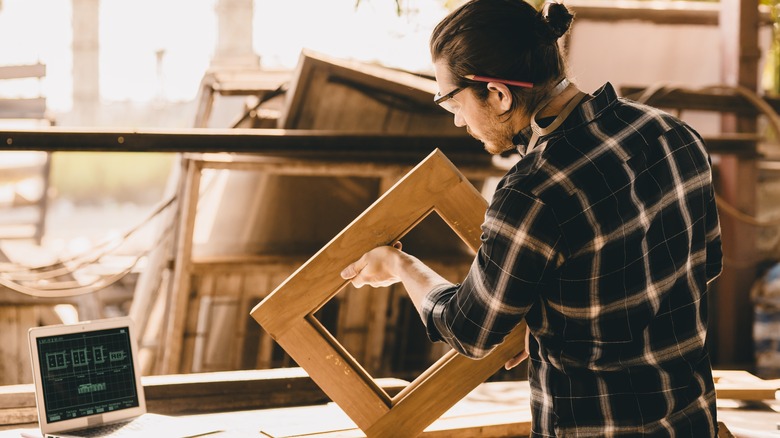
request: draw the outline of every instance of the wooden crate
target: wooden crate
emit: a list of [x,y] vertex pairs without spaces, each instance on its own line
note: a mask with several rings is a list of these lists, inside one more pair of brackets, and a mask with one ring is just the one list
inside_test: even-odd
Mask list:
[[[266,297],[303,263],[306,259],[254,257],[194,259],[192,275],[192,289],[184,336],[182,368],[190,372],[205,372],[250,369],[284,368],[296,365],[295,361],[249,316],[249,311]],[[442,356],[449,348],[444,344],[431,344],[425,336],[422,324],[403,287],[396,285],[369,291],[347,287],[317,313],[317,317],[335,337],[373,376],[409,378],[418,375]],[[439,272],[454,282],[466,275],[471,259],[461,258],[445,262],[438,260],[427,261]]]
[[322,129],[352,132],[372,132],[417,134],[426,133],[467,135],[463,129],[454,126],[451,115],[433,103],[433,97],[438,91],[436,83],[433,79],[376,65],[334,58],[305,49],[301,54],[289,88],[277,127],[288,129]]
[[[156,361],[152,372],[158,374],[294,365],[283,352],[278,352],[271,341],[255,333],[259,328],[247,331],[246,310],[259,302],[316,251],[294,255],[272,254],[250,256],[237,254],[214,257],[195,256],[193,239],[201,188],[201,173],[207,169],[224,169],[262,172],[275,175],[309,176],[318,174],[336,177],[351,176],[375,180],[376,198],[412,166],[395,163],[349,162],[240,156],[234,156],[224,160],[213,156],[189,155],[184,157],[185,168],[178,227],[176,263],[170,282],[170,293],[163,303],[165,312],[157,312],[162,320],[158,334],[159,342],[142,342],[141,349]],[[336,304],[346,310],[342,312],[331,309],[334,326],[344,324],[344,330],[332,330],[360,357],[365,359],[367,364],[377,364],[371,369],[389,373],[396,369],[390,361],[381,335],[389,332],[395,336],[401,324],[411,318],[395,309],[401,307],[398,299],[403,293],[390,291],[379,294],[368,303],[360,303],[365,297],[345,291]],[[456,245],[428,242],[439,237],[437,230],[447,225],[425,221],[418,226],[425,232],[409,234],[408,249],[424,259],[441,263],[454,281],[464,275],[471,261],[468,248],[452,233]],[[480,166],[466,167],[465,174],[474,180],[482,180],[501,171]],[[376,319],[370,324],[366,323],[368,315],[352,315],[352,309],[369,309],[374,314],[382,313],[382,307],[392,318]],[[442,351],[426,352],[425,357],[439,357]],[[465,257],[453,263],[453,254],[458,252]],[[215,322],[228,327],[214,330],[210,325]],[[370,334],[370,340],[360,332],[364,327]],[[422,368],[424,361],[411,362]],[[434,252],[424,250],[429,247],[437,248]],[[288,224],[294,230],[295,222]]]

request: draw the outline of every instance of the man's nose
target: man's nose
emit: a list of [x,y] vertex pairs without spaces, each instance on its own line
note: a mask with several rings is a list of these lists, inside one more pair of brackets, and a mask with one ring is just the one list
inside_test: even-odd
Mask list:
[[464,118],[460,115],[460,111],[459,111],[454,114],[454,125],[457,127],[462,127],[466,126],[466,124]]

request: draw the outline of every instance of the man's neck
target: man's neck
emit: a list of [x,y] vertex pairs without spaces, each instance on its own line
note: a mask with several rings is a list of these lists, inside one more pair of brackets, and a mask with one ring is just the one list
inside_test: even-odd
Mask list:
[[566,105],[580,90],[573,84],[568,87],[545,106],[537,115],[537,119],[547,117],[557,116]]
[[[553,98],[536,116],[537,120],[544,118],[557,116],[566,105],[580,90],[575,85],[571,84],[562,92]],[[529,126],[531,122],[529,114],[522,112],[516,112],[511,122],[514,131],[516,133]]]

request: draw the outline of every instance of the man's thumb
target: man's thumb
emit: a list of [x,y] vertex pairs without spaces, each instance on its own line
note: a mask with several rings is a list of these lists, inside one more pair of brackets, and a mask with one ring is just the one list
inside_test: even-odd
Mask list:
[[357,272],[355,268],[354,264],[351,264],[342,270],[340,274],[343,279],[347,280],[351,279],[357,275]]

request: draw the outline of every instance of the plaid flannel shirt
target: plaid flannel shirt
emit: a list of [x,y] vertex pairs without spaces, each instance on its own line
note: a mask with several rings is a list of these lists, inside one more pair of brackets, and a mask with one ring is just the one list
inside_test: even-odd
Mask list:
[[[531,333],[529,372],[533,417],[532,436],[613,436],[618,435],[715,436],[717,428],[714,385],[705,341],[707,326],[707,283],[719,275],[722,265],[720,232],[712,182],[710,158],[699,135],[686,124],[659,110],[618,97],[608,82],[592,96],[588,96],[555,132],[541,138],[538,147],[522,158],[502,179],[493,195],[482,229],[482,245],[463,283],[433,290],[424,299],[421,316],[433,341],[443,340],[461,353],[478,359],[491,351],[524,317]],[[527,140],[530,127],[520,134]]]

